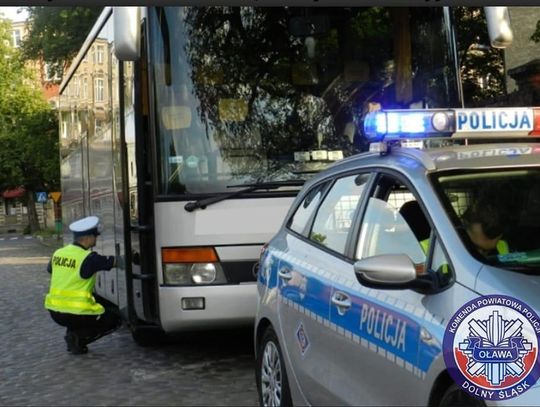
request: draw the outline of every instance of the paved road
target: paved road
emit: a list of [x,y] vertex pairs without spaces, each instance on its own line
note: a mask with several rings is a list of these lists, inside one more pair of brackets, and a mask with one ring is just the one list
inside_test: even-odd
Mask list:
[[64,330],[53,322],[43,307],[43,300],[48,287],[49,277],[44,268],[53,249],[34,239],[4,235],[0,237],[0,405],[256,405],[257,399],[254,378],[251,331],[238,331],[184,336],[158,348],[141,348],[134,343],[128,330],[124,328],[90,345],[89,354],[77,356],[67,353],[63,339]]

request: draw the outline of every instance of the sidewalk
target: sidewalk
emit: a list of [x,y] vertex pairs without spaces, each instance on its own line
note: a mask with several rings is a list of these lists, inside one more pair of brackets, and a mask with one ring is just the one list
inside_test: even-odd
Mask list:
[[54,248],[54,249],[62,247],[64,245],[62,236],[58,239],[56,235],[46,236],[45,236],[38,235],[34,237],[42,244],[48,247]]
[[63,246],[63,238],[60,236],[59,240],[56,235],[45,235],[47,236],[39,235],[34,235],[8,234],[0,234],[0,242],[13,242],[29,240],[36,240],[45,246],[52,248],[58,248]]

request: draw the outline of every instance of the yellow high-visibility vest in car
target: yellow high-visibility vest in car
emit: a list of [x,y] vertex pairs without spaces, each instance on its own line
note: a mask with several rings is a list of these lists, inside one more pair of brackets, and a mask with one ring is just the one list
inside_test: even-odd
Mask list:
[[[507,242],[501,239],[497,242],[496,249],[499,255],[500,254],[508,254],[509,252],[509,247]],[[429,246],[430,240],[429,238],[419,242],[421,246],[423,251],[426,255],[427,256],[429,250]],[[443,263],[442,268],[442,273],[447,274],[449,270],[448,269],[448,265]]]
[[509,251],[509,247],[507,242],[501,239],[497,242],[496,248],[498,253],[498,254],[503,255],[503,254],[507,254],[511,251]]
[[45,308],[53,311],[81,315],[98,315],[104,312],[103,306],[95,301],[92,293],[94,288],[96,277],[95,273],[90,279],[81,279],[80,274],[81,266],[86,257],[91,253],[91,250],[86,250],[78,245],[71,244],[55,251],[51,260],[52,272],[50,287],[49,292],[45,299]]
[[[496,248],[499,255],[500,254],[508,254],[509,252],[509,247],[507,242],[501,239],[497,242]],[[420,244],[425,254],[427,255],[429,248],[430,238],[420,241]]]

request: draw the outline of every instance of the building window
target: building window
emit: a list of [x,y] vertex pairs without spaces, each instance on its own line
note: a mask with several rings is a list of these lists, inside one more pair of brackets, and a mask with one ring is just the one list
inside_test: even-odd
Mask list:
[[83,99],[87,99],[88,97],[88,80],[85,76],[85,78],[83,78],[83,84],[82,97]]
[[15,199],[6,199],[5,202],[5,214],[9,216],[12,216],[17,214],[17,203]]
[[102,46],[97,46],[96,55],[97,53],[97,63],[99,64],[103,64],[104,62],[104,47]]
[[96,78],[94,83],[95,87],[94,93],[95,95],[95,101],[98,102],[103,102],[104,100],[104,80],[101,78]]
[[13,46],[15,47],[19,47],[21,44],[22,39],[21,36],[21,31],[19,30],[13,30],[12,34],[13,40]]
[[67,121],[63,121],[62,124],[62,133],[61,131],[62,137],[63,139],[67,139],[68,135],[68,125]]
[[55,72],[53,72],[52,68],[49,64],[45,64],[45,80],[48,81],[58,81],[60,80],[60,76]]
[[92,54],[92,62],[95,64],[103,64],[104,62],[104,47],[101,45],[97,45],[94,50]]
[[101,133],[103,124],[102,120],[98,119],[95,119],[95,134],[97,134]]

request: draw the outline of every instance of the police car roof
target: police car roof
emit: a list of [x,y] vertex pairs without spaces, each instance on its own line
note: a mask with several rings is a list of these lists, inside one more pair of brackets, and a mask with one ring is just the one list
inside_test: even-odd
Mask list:
[[330,166],[327,171],[339,172],[360,167],[372,166],[399,167],[408,166],[430,171],[453,169],[467,169],[497,167],[540,165],[540,143],[530,143],[507,142],[503,143],[477,144],[465,146],[452,146],[429,149],[419,149],[399,147],[391,147],[391,151],[387,154],[383,155],[371,152],[358,154],[344,159]]
[[520,143],[510,142],[508,143],[476,144],[465,146],[456,146],[425,150],[425,154],[433,161],[434,169],[469,168],[500,167],[513,166],[528,166],[540,164],[540,143]]

